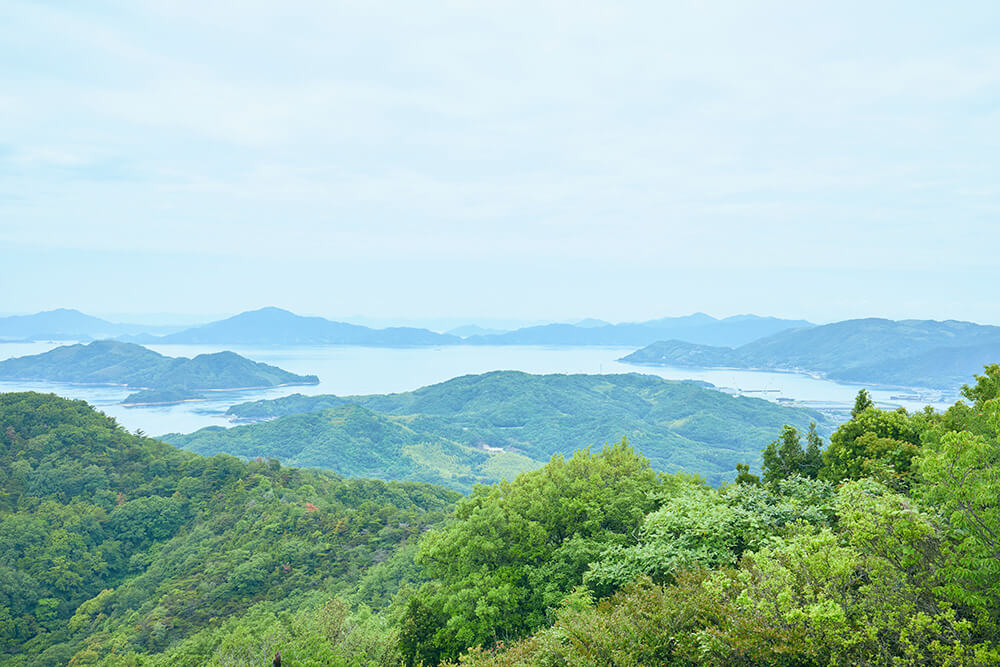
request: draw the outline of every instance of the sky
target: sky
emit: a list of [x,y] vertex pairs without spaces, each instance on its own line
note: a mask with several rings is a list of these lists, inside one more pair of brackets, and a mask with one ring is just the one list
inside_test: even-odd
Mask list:
[[1000,325],[1000,3],[828,2],[303,2],[145,0],[72,2],[6,0],[0,4],[0,313],[21,313],[68,306],[90,313],[222,315],[273,304],[303,314],[385,321],[556,321],[587,317],[630,322],[701,311],[720,316],[749,312],[826,322],[856,317],[963,319]]

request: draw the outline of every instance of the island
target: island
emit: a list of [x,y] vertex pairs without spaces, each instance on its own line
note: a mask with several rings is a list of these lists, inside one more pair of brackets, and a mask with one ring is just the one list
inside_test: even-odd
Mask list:
[[20,357],[0,362],[0,380],[31,380],[73,383],[118,385],[143,390],[126,397],[124,405],[163,404],[202,399],[207,391],[259,389],[290,385],[315,385],[320,381],[316,375],[298,375],[277,367],[251,360],[230,351],[198,355],[192,358],[166,356],[136,344],[107,340],[89,343],[61,346],[42,354]]
[[788,330],[736,347],[701,345],[676,339],[656,342],[623,357],[620,361],[638,365],[682,367],[773,370],[803,372],[840,382],[890,387],[916,387],[955,392],[971,376],[1000,357],[1000,327],[959,321],[909,320],[896,321],[878,318],[868,318],[843,321],[809,328]]
[[738,462],[758,467],[761,449],[788,423],[805,432],[813,421],[825,435],[834,423],[818,412],[748,397],[735,397],[700,383],[666,380],[650,375],[538,375],[515,371],[498,371],[464,376],[404,393],[355,396],[304,396],[300,394],[232,406],[227,414],[246,424],[230,428],[210,427],[192,433],[163,435],[166,442],[206,455],[225,453],[245,458],[274,457],[289,465],[325,468],[343,476],[430,482],[468,493],[475,484],[511,479],[523,471],[538,468],[555,455],[570,456],[576,449],[601,446],[625,437],[644,452],[659,471],[695,471],[714,485],[734,478]]

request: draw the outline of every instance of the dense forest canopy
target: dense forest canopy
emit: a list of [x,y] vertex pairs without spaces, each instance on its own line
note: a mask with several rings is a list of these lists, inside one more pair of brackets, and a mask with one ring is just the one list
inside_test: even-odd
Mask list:
[[[698,472],[714,485],[733,478],[738,462],[758,466],[761,449],[785,423],[804,429],[815,420],[827,434],[832,424],[817,412],[747,397],[735,397],[690,381],[673,381],[641,374],[601,375],[536,375],[515,371],[499,371],[460,377],[405,393],[342,397],[294,395],[232,406],[228,414],[245,419],[278,418],[274,421],[231,428],[210,427],[191,434],[167,434],[164,440],[206,455],[222,452],[245,457],[272,456],[295,465],[324,467],[342,474],[436,482],[467,492],[476,482],[494,482],[543,465],[554,453],[570,457],[575,449],[612,443],[626,436],[660,470]],[[346,410],[345,404],[360,406],[365,410]]]
[[206,458],[128,433],[83,403],[30,393],[0,395],[0,546],[0,638],[6,665],[207,665],[268,664],[278,650],[285,665],[940,665],[1000,665],[1000,366],[991,365],[963,390],[964,400],[943,412],[880,411],[862,391],[850,418],[826,441],[815,429],[776,428],[759,477],[741,466],[737,482],[714,487],[687,473],[656,473],[646,458],[626,442],[552,458],[542,467],[497,484],[476,486],[466,498],[427,484],[345,480],[325,473],[287,468],[270,459],[244,463],[227,456]]

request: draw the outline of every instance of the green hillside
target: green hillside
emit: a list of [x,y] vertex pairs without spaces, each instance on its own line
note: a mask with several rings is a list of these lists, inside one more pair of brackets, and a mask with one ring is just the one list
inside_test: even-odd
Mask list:
[[[191,359],[168,357],[136,344],[105,340],[59,347],[41,354],[10,359],[0,362],[0,380],[42,380],[94,384],[114,384],[132,387],[175,391],[181,400],[197,396],[198,390],[217,390],[270,387],[289,384],[318,384],[318,378],[313,375],[297,375],[276,367],[253,361],[229,351],[199,355]],[[143,402],[148,396],[130,396],[125,402]]]
[[[850,418],[826,441],[786,425],[766,447],[761,478],[741,470],[736,482],[713,488],[689,473],[657,474],[644,457],[625,442],[551,458],[543,467],[492,485],[478,485],[465,497],[428,484],[350,480],[260,459],[245,463],[224,455],[207,458],[126,432],[82,402],[31,393],[0,395],[0,664],[16,666],[189,667],[268,666],[297,667],[406,667],[441,665],[472,667],[601,666],[940,665],[971,667],[1000,664],[1000,507],[1000,366],[992,365],[962,392],[967,400],[941,413],[879,410],[862,391]],[[391,422],[358,406],[347,405],[293,416],[380,426],[388,439],[402,438]],[[404,398],[409,407],[457,409],[427,393]],[[469,395],[467,403],[485,410],[485,398]]]
[[207,455],[224,452],[246,458],[275,457],[287,465],[324,468],[345,476],[432,482],[468,492],[475,482],[493,481],[483,467],[491,457],[487,454],[431,433],[415,431],[400,420],[376,413],[355,404],[346,404],[339,407],[301,414],[295,414],[268,422],[231,428],[209,427],[189,435],[169,434],[162,438],[179,447]]
[[[342,479],[332,474],[283,467],[271,459],[245,463],[229,456],[204,457],[128,433],[84,403],[34,393],[0,394],[0,664],[30,666],[88,664],[107,654],[156,653],[245,611],[274,613],[307,605],[310,595],[334,596],[367,585],[370,601],[381,600],[409,575],[397,571],[391,580],[367,579],[389,556],[442,517],[458,494],[430,485]],[[204,664],[205,654],[198,660],[163,664]]]
[[[470,474],[478,481],[499,479],[498,471],[516,471],[541,464],[555,454],[570,454],[576,449],[604,444],[625,437],[651,460],[655,468],[667,471],[683,469],[701,474],[714,483],[733,478],[738,462],[759,463],[759,451],[785,423],[805,429],[811,420],[829,428],[825,418],[816,412],[781,406],[759,399],[735,397],[688,382],[670,381],[647,375],[534,375],[509,370],[466,376],[406,393],[347,397],[297,395],[233,406],[228,413],[243,419],[280,418],[275,421],[223,430],[211,427],[186,436],[167,435],[167,441],[205,453],[225,452],[243,456],[292,456],[299,465],[317,465],[348,473],[341,450],[323,445],[323,441],[344,439],[338,428],[315,419],[307,436],[301,419],[291,415],[328,409],[349,402],[379,414],[424,439],[420,450],[437,451],[445,441],[476,451],[475,458],[489,453],[489,461],[447,459],[434,454],[437,470],[459,477]],[[365,474],[394,479],[387,469],[368,468]],[[380,456],[394,456],[391,447],[383,451],[378,438],[370,437]],[[424,479],[420,467],[415,465],[403,479]],[[462,488],[458,479],[448,485]]]

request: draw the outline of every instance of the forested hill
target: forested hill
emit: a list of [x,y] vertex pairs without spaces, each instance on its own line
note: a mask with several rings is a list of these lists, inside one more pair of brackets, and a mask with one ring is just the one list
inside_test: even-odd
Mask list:
[[[739,461],[757,465],[761,449],[785,423],[805,429],[814,420],[825,433],[832,427],[820,413],[745,397],[736,397],[689,382],[670,381],[648,375],[535,375],[514,371],[498,371],[484,374],[464,376],[406,393],[346,397],[297,395],[233,406],[228,414],[245,419],[281,419],[229,429],[212,427],[187,435],[172,434],[164,436],[169,442],[204,453],[225,452],[246,457],[267,455],[305,465],[318,465],[346,474],[363,474],[383,478],[434,480],[465,490],[475,481],[489,481],[542,464],[555,454],[571,454],[575,449],[613,442],[624,436],[662,471],[683,469],[701,474],[715,484],[733,477]],[[346,422],[337,411],[309,419],[294,414],[336,409],[346,403],[365,407],[372,435],[390,423],[406,429],[385,440],[367,436],[355,425],[361,414]],[[380,457],[395,459],[397,465],[387,466]],[[359,454],[371,450],[367,460]],[[443,442],[452,444],[446,453]]]
[[0,361],[0,379],[39,380],[81,383],[114,384],[163,390],[176,390],[185,395],[202,390],[270,387],[288,384],[315,384],[319,381],[315,375],[297,375],[276,367],[249,360],[230,351],[199,355],[191,359],[168,357],[138,345],[114,341],[96,341],[92,343],[58,347],[45,353]]
[[643,322],[614,324],[584,321],[576,324],[552,324],[527,327],[504,333],[468,336],[464,343],[479,345],[575,345],[642,346],[659,340],[674,339],[700,344],[723,346],[737,346],[784,330],[813,327],[811,323],[804,320],[790,320],[752,315],[742,315],[718,319],[700,312],[689,316],[665,318]]
[[653,365],[801,370],[821,373],[832,379],[860,383],[921,387],[955,390],[975,372],[1000,357],[1000,327],[956,321],[908,320],[897,321],[872,318],[846,321],[805,329],[785,331],[735,348],[696,345],[676,340],[656,342],[621,359],[631,363]]
[[[431,485],[341,479],[331,474],[283,467],[273,461],[242,462],[230,456],[202,457],[125,431],[84,403],[36,393],[0,394],[0,663],[25,666],[92,664],[104,655],[160,652],[185,637],[218,630],[220,622],[251,609],[257,616],[308,607],[313,596],[325,598],[363,586],[369,603],[382,602],[412,573],[404,569],[384,578],[394,553],[442,517],[458,494]],[[199,641],[207,655],[161,663],[204,665],[215,651],[207,637]]]
[[205,458],[127,432],[83,403],[30,393],[0,395],[0,663],[13,666],[98,665],[105,667],[213,667],[274,664],[280,651],[282,667],[355,666],[534,667],[544,665],[770,666],[775,665],[947,665],[971,667],[1000,664],[1000,506],[1000,366],[993,365],[962,391],[965,399],[942,413],[880,410],[860,391],[850,418],[826,440],[786,425],[765,448],[760,478],[741,470],[735,483],[712,488],[691,474],[659,474],[626,442],[552,459],[541,468],[493,485],[479,485],[464,499],[433,485],[349,480],[259,459],[245,464],[227,455]]
[[137,337],[135,342],[181,344],[263,345],[319,345],[420,346],[458,343],[461,339],[456,336],[441,334],[424,329],[405,327],[374,329],[363,326],[328,320],[320,317],[304,317],[273,306],[238,314],[232,317],[161,337]]

